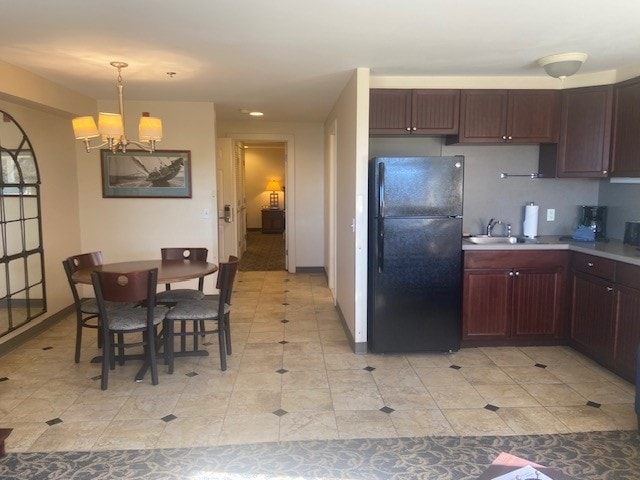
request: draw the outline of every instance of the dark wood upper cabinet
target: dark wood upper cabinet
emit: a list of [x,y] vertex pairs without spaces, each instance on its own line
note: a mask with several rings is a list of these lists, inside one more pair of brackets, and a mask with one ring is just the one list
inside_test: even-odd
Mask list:
[[437,135],[456,134],[458,129],[460,90],[437,89],[370,89],[370,135]]
[[613,105],[614,115],[612,137],[612,147],[611,176],[626,177],[640,177],[640,77],[615,85]]
[[560,138],[558,144],[543,144],[540,148],[540,165],[539,172],[545,177],[603,178],[608,176],[609,170],[609,159],[612,110],[613,86],[609,85],[571,89],[562,92],[562,106],[560,120]]
[[447,138],[447,143],[469,143],[473,144],[492,143],[512,143],[531,144],[558,141],[559,132],[560,92],[555,90],[462,90],[459,136]]

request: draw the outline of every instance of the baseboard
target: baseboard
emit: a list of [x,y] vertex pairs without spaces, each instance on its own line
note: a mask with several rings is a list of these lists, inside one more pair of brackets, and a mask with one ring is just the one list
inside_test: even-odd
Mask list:
[[324,267],[296,267],[296,273],[317,273],[326,274]]
[[73,304],[53,314],[27,330],[18,334],[6,341],[0,344],[0,356],[5,354],[33,338],[64,318],[75,312],[75,308]]
[[347,336],[347,339],[353,350],[357,354],[365,354],[368,352],[367,343],[365,342],[356,342],[350,330],[347,325],[345,318],[340,307],[338,303],[336,303],[336,308],[344,330]]

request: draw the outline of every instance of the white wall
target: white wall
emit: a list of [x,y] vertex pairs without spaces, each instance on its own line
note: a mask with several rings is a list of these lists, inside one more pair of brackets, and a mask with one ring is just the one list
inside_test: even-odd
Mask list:
[[[325,123],[325,134],[327,138],[337,125],[336,137],[337,145],[336,222],[336,300],[347,326],[356,345],[366,342],[366,313],[367,277],[366,273],[367,251],[367,180],[368,158],[368,125],[369,73],[367,69],[358,69],[343,90]],[[328,138],[324,141],[329,144]]]
[[294,190],[288,189],[287,196],[293,195],[295,208],[294,212],[295,266],[300,267],[320,267],[324,265],[324,257],[323,240],[324,236],[323,205],[324,201],[323,172],[324,164],[323,125],[319,123],[279,123],[253,119],[245,122],[228,122],[220,121],[217,126],[218,137],[228,137],[242,140],[244,135],[249,136],[263,135],[269,139],[280,141],[273,137],[290,135],[294,138],[294,154],[295,186]]

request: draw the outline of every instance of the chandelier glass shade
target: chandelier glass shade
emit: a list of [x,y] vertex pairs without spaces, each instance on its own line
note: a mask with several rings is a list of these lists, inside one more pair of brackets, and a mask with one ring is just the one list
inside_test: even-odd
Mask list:
[[[83,116],[74,118],[72,122],[75,138],[84,142],[87,153],[96,148],[108,147],[114,153],[119,150],[125,153],[129,144],[153,153],[156,143],[162,139],[162,124],[161,119],[143,115],[140,119],[138,129],[139,141],[128,140],[125,134],[123,92],[121,70],[129,65],[123,62],[110,62],[118,71],[117,87],[119,104],[119,113],[99,113],[97,127],[93,116]],[[91,140],[100,136],[103,143],[97,145],[91,145]]]

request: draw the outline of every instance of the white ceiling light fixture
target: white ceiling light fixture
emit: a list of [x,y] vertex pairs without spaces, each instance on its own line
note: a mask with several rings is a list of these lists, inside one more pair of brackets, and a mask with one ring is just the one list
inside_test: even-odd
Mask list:
[[259,111],[253,111],[249,112],[249,115],[255,117],[260,117],[264,115],[264,113]]
[[539,66],[543,67],[545,71],[549,76],[563,80],[563,79],[576,73],[589,56],[585,53],[573,52],[571,53],[565,53],[549,55],[539,59],[537,62]]
[[[119,114],[99,112],[97,128],[93,116],[83,116],[75,118],[72,121],[75,138],[84,142],[87,153],[94,149],[106,146],[114,153],[118,150],[126,152],[128,144],[132,144],[151,153],[155,150],[155,143],[162,140],[162,124],[161,119],[143,114],[139,123],[139,142],[128,140],[125,135],[123,93],[121,70],[127,67],[127,63],[114,61],[109,63],[118,70],[117,85],[119,105]],[[95,146],[90,145],[91,139],[98,137],[102,138],[103,143]]]

